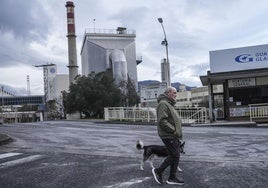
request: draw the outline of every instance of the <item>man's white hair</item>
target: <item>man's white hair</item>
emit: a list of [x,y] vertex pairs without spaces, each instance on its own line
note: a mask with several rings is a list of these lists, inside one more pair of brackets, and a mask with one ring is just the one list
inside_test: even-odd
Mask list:
[[175,90],[176,91],[177,91],[175,87],[169,86],[165,91],[164,93],[167,94]]

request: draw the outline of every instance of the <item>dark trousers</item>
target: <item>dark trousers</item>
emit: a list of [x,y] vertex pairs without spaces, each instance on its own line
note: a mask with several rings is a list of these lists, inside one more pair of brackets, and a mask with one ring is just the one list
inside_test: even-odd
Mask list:
[[168,156],[162,163],[159,168],[156,169],[156,172],[161,173],[163,173],[165,169],[169,166],[170,166],[170,173],[169,178],[175,178],[176,176],[177,168],[179,163],[180,155],[180,144],[179,140],[175,139],[162,139],[162,140],[166,147],[168,151]]

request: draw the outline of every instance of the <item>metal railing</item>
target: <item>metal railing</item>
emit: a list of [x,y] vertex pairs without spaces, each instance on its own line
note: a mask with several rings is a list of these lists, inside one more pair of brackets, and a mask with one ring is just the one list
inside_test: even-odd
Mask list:
[[[125,121],[144,122],[156,122],[157,120],[156,113],[156,109],[154,108],[150,108],[130,107],[111,107],[107,108],[104,108],[104,112],[105,120],[108,121]],[[178,113],[181,118],[183,123],[197,124],[206,123],[209,121],[208,118],[207,111],[205,107],[178,107],[175,109],[179,112]]]
[[149,108],[131,107],[110,107],[108,108],[104,108],[104,116],[106,121],[117,120],[117,121],[121,121],[148,122],[156,122],[156,112],[155,108]]
[[136,33],[136,31],[132,29],[127,29],[121,32],[116,29],[110,29],[94,28],[86,28],[85,33],[86,34],[122,34],[135,35]]
[[261,119],[268,118],[268,103],[263,103],[261,104],[249,104],[250,117],[250,121],[253,121],[253,119]]
[[32,111],[28,111],[20,112],[8,111],[10,112],[2,112],[0,115],[0,124],[7,123],[17,123],[28,122],[43,121],[43,116],[41,112]]
[[176,109],[178,113],[181,118],[183,123],[195,124],[199,124],[208,123],[209,121],[208,117],[208,112],[206,108],[204,107],[177,107]]

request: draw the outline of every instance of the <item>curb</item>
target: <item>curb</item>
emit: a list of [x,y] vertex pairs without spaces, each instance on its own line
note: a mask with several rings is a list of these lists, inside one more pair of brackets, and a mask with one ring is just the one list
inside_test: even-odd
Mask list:
[[[258,124],[255,122],[212,122],[214,123],[200,124],[182,123],[182,126],[185,127],[239,127],[256,128],[268,128],[268,124]],[[147,125],[156,126],[156,122],[145,122],[135,121],[137,122],[131,121],[91,121],[95,123],[110,124],[121,124],[138,125]]]
[[4,145],[7,144],[12,141],[12,138],[5,134],[0,134],[0,145]]

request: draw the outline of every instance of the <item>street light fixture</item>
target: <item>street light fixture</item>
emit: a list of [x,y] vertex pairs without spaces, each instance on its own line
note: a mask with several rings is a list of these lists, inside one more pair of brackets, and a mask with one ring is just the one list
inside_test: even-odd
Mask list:
[[163,44],[166,48],[166,55],[168,66],[168,71],[167,75],[168,73],[168,78],[167,85],[169,86],[171,85],[170,80],[170,69],[169,64],[168,49],[168,43],[165,30],[163,24],[163,20],[162,18],[158,18],[158,22],[161,24],[164,34],[164,39],[161,43],[162,46]]

